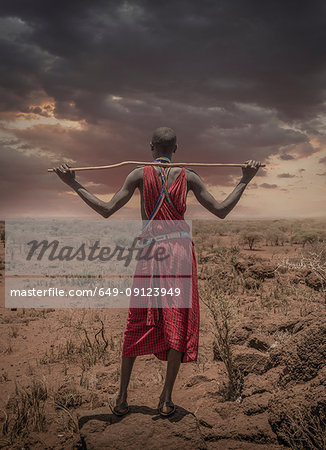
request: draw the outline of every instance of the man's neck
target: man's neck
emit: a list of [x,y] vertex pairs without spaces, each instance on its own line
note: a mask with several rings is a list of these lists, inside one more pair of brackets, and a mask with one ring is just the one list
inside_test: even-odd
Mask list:
[[172,161],[172,155],[160,155],[158,156],[154,159],[158,159],[160,158],[164,159],[167,158]]

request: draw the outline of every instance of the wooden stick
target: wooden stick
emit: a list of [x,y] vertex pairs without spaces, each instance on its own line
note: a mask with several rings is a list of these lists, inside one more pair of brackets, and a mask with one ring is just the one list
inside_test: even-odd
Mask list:
[[[168,167],[181,167],[192,166],[213,167],[239,167],[246,168],[248,164],[242,163],[244,164],[228,163],[197,163],[193,162],[189,163],[170,163],[152,162],[130,161],[123,161],[118,163],[104,166],[80,167],[70,168],[70,171],[98,170],[101,169],[110,169],[120,167],[126,165],[148,165]],[[47,172],[53,172],[54,170],[50,167]],[[265,167],[265,164],[262,164],[258,167]]]

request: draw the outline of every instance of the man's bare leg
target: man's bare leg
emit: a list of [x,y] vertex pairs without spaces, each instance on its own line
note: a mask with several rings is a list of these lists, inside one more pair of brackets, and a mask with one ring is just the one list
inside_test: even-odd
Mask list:
[[121,362],[120,384],[119,391],[116,397],[115,402],[115,406],[118,406],[123,402],[127,400],[127,391],[133,366],[135,361],[136,357],[122,357]]
[[[166,377],[162,392],[160,396],[160,400],[165,401],[172,401],[172,392],[173,388],[180,366],[183,353],[170,348],[168,354],[168,360],[166,373]],[[163,413],[168,413],[173,409],[170,407],[163,407],[162,410]]]

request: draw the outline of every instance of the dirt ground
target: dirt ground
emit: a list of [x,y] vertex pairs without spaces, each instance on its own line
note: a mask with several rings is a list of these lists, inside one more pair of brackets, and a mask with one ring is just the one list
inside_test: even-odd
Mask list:
[[[302,245],[287,241],[278,245],[267,245],[261,240],[252,251],[244,244],[239,243],[239,231],[217,232],[212,223],[209,234],[198,225],[193,233],[198,267],[200,302],[200,323],[199,354],[196,362],[182,364],[175,386],[173,399],[178,407],[175,415],[164,419],[159,416],[156,409],[165,373],[166,363],[149,354],[137,358],[130,384],[128,399],[131,409],[127,417],[117,418],[111,414],[107,404],[108,398],[118,391],[121,348],[127,313],[126,309],[75,310],[71,309],[6,309],[4,302],[4,267],[2,263],[0,282],[1,297],[0,320],[1,365],[0,370],[1,446],[5,448],[62,449],[82,448],[93,449],[102,448],[123,449],[127,448],[170,449],[237,449],[326,448],[325,425],[326,403],[325,382],[326,339],[325,298],[320,279],[312,269],[294,269],[280,265],[281,260],[295,257],[303,250],[322,248],[323,242]],[[222,318],[221,305],[217,300],[221,291],[227,296],[229,336],[227,342],[238,385],[237,395],[230,395],[230,382],[210,310],[216,307]],[[1,245],[0,259],[4,260],[4,249]],[[207,306],[216,292],[213,306]]]

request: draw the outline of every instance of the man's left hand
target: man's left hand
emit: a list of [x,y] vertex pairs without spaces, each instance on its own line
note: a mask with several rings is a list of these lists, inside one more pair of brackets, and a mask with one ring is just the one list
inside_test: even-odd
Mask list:
[[75,179],[75,172],[70,170],[70,168],[67,164],[63,164],[53,169],[55,172],[63,182],[69,185],[73,184],[72,183]]
[[249,160],[244,163],[248,165],[244,168],[242,168],[242,181],[247,182],[249,182],[256,174],[261,164],[261,161]]

